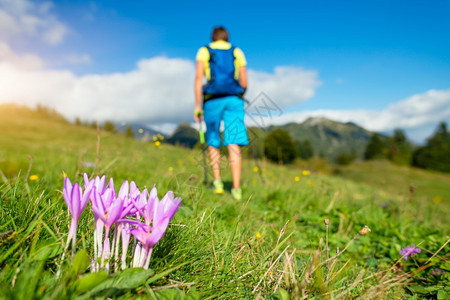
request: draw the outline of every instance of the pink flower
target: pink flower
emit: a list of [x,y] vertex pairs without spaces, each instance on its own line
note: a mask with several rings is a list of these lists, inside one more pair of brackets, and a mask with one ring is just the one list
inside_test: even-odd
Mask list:
[[85,208],[92,191],[91,188],[85,190],[84,193],[78,183],[72,184],[69,178],[65,177],[64,181],[63,196],[66,203],[72,216],[70,228],[66,245],[66,251],[69,247],[69,243],[72,239],[72,253],[75,254],[76,238],[79,220],[81,215]]
[[64,182],[64,186],[63,193],[64,199],[68,207],[73,219],[79,220],[81,215],[85,208],[90,196],[92,189],[87,187],[83,195],[82,189],[77,182],[73,185],[68,177],[65,177]]
[[144,255],[141,256],[140,263],[140,267],[148,268],[149,261],[153,246],[160,240],[165,233],[170,221],[177,211],[181,204],[181,197],[174,198],[174,194],[170,190],[160,202],[157,197],[156,188],[154,187],[151,192],[146,206],[144,209],[144,215],[145,223],[133,223],[138,226],[130,231],[142,244],[144,248]]
[[407,260],[409,256],[413,256],[413,255],[421,252],[421,249],[417,248],[416,247],[414,243],[412,246],[408,247],[406,247],[400,250],[400,255],[404,256],[404,259]]

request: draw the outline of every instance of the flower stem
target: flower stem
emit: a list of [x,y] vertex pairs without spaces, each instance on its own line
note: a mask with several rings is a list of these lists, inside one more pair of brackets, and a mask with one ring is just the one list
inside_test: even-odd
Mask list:
[[148,269],[149,267],[149,265],[152,253],[153,248],[150,248],[148,251],[145,263],[143,267],[144,269]]

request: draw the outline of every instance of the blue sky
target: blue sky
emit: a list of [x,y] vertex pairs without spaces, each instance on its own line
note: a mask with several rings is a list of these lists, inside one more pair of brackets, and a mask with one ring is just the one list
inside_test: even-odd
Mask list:
[[[1,102],[11,101],[33,105],[40,103],[55,107],[69,118],[135,120],[168,130],[180,121],[192,121],[193,97],[193,69],[196,50],[209,41],[211,29],[216,25],[223,25],[229,29],[232,43],[243,49],[247,57],[250,83],[248,98],[254,100],[261,91],[282,107],[283,115],[270,122],[278,124],[291,121],[300,122],[310,116],[323,116],[340,121],[353,121],[371,130],[388,132],[401,127],[412,140],[420,142],[430,135],[440,121],[450,121],[450,21],[450,1],[264,1],[227,1],[220,4],[209,1],[85,1],[63,0],[56,1],[0,0],[0,43],[0,76],[13,73],[7,79],[8,87],[0,90]],[[19,87],[21,83],[29,83],[28,94]],[[35,82],[46,79],[40,84]]]

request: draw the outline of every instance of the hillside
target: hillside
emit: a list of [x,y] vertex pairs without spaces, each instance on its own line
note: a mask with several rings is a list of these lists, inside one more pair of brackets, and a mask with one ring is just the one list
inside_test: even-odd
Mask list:
[[309,140],[316,155],[325,157],[333,162],[338,153],[349,153],[353,151],[362,159],[365,148],[371,137],[372,133],[353,123],[343,123],[323,118],[309,118],[301,123],[290,123],[285,125],[268,127],[269,132],[277,128],[281,128],[287,131],[295,141],[300,141]]
[[[411,196],[400,192],[407,188],[387,177],[383,183],[381,178],[372,186],[365,164],[339,171],[347,177],[357,177],[360,182],[321,174],[311,167],[298,165],[287,167],[271,164],[264,160],[259,161],[265,183],[263,183],[253,160],[244,160],[242,180],[245,200],[237,203],[229,196],[230,176],[226,159],[222,161],[227,194],[215,196],[209,187],[203,185],[202,155],[200,151],[176,147],[166,144],[146,143],[118,135],[69,124],[59,116],[13,106],[0,106],[0,200],[0,244],[0,298],[108,298],[123,299],[136,297],[173,299],[187,295],[193,299],[245,299],[259,297],[268,299],[329,298],[379,298],[436,297],[446,292],[448,249],[443,246],[448,239],[448,194],[439,193],[439,189],[448,185],[450,176],[424,172],[416,173],[407,168],[381,167],[408,182],[427,181],[439,182],[438,189]],[[170,189],[183,200],[181,206],[162,240],[155,246],[149,272],[125,271],[112,274],[89,272],[89,258],[85,266],[67,252],[68,258],[62,268],[64,276],[56,277],[56,273],[69,229],[70,215],[62,196],[63,175],[81,184],[83,172],[113,178],[117,189],[124,180],[134,181],[139,188],[157,186],[160,199]],[[92,215],[89,210],[82,215],[77,251],[85,249],[92,254]],[[420,246],[421,252],[412,259],[404,260],[399,253],[400,249],[415,244]],[[358,235],[363,225],[368,225],[372,231],[364,235]],[[336,248],[340,249],[339,256],[335,258]]]

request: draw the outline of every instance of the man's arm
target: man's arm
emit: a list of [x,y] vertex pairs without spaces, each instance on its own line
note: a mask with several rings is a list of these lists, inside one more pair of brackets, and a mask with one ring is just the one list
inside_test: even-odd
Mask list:
[[247,81],[247,77],[246,66],[241,66],[239,69],[239,82],[241,86],[245,89],[246,89],[248,84]]
[[195,94],[195,106],[194,119],[197,123],[203,120],[203,116],[196,113],[201,112],[203,111],[202,106],[202,88],[203,78],[204,66],[204,62],[202,61],[197,60],[196,65],[196,73],[194,86]]

